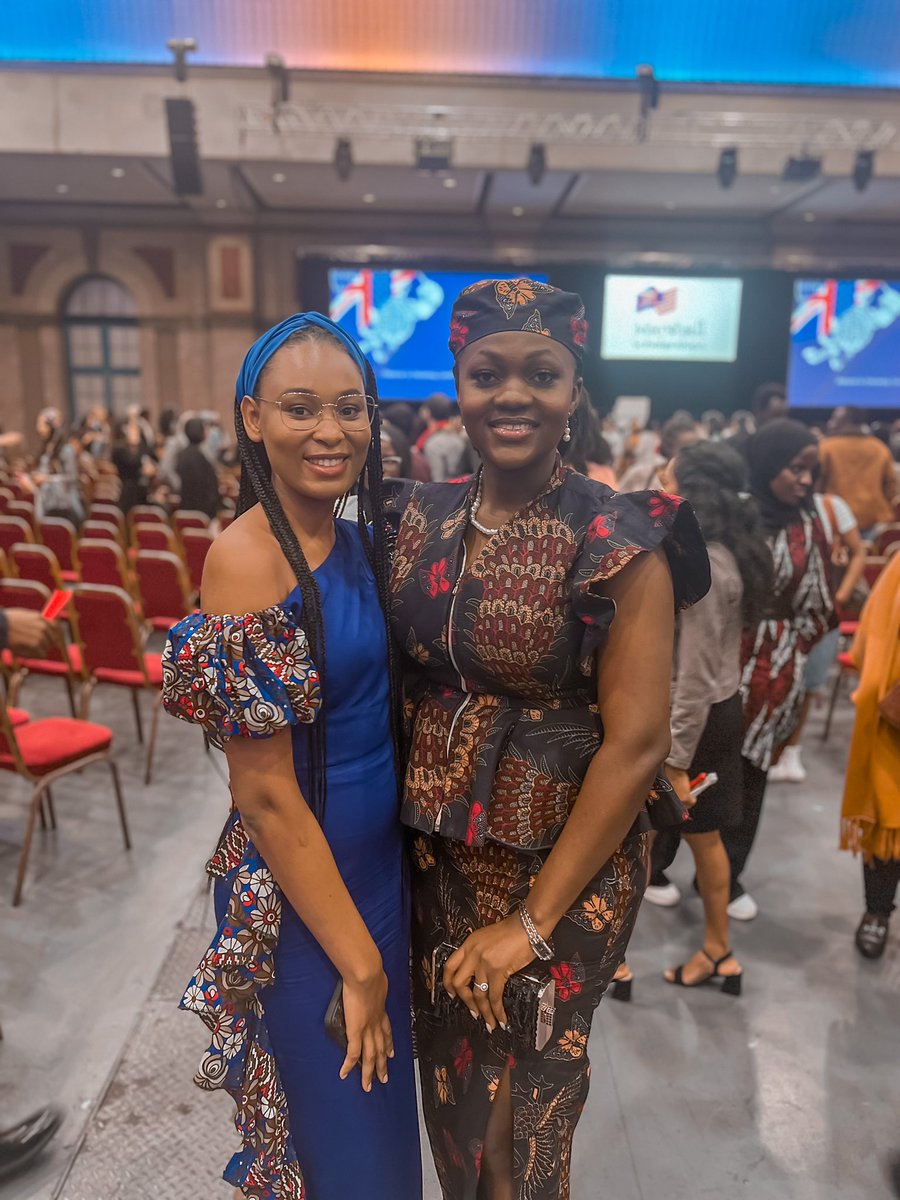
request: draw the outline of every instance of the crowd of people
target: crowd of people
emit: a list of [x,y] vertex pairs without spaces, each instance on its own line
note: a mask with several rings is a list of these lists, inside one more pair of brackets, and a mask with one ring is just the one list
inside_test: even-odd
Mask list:
[[[214,1031],[200,1079],[235,1096],[244,1145],[225,1175],[251,1195],[270,1185],[283,1195],[416,1197],[421,1184],[409,1009],[413,1006],[426,1126],[445,1200],[546,1200],[567,1195],[572,1138],[588,1089],[587,1035],[602,994],[629,1000],[634,979],[624,956],[642,899],[676,905],[681,894],[666,874],[683,838],[693,857],[705,921],[697,953],[664,971],[669,984],[741,994],[743,974],[730,926],[758,915],[747,876],[769,782],[803,782],[799,731],[838,662],[857,675],[855,720],[837,844],[862,856],[865,906],[854,944],[870,960],[883,955],[900,880],[900,555],[885,536],[900,519],[900,422],[879,429],[853,409],[837,409],[823,430],[789,418],[782,387],[762,387],[747,412],[676,413],[657,429],[602,420],[580,378],[586,327],[578,296],[518,279],[511,324],[508,286],[489,280],[458,298],[450,333],[458,397],[378,406],[372,369],[349,335],[319,314],[299,314],[264,333],[248,352],[235,388],[235,444],[212,413],[164,414],[158,429],[135,407],[114,427],[99,409],[70,431],[55,408],[38,416],[39,453],[27,459],[16,436],[2,438],[7,470],[32,489],[39,512],[80,522],[98,491],[127,510],[146,501],[235,517],[208,552],[199,610],[171,630],[164,663],[164,704],[174,715],[199,724],[227,756],[234,807],[212,863],[219,928],[182,1001]],[[42,634],[15,614],[0,623],[0,637],[14,646]],[[350,1122],[359,1153],[348,1157],[335,1139]]]

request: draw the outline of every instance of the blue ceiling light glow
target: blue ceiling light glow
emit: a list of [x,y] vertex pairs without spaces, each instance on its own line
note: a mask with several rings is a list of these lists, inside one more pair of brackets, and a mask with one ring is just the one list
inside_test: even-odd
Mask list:
[[202,65],[258,66],[275,46],[289,69],[329,67],[365,70],[396,70],[633,79],[637,63],[652,63],[660,81],[900,88],[900,24],[897,0],[758,0],[752,5],[724,0],[540,0],[539,14],[520,0],[456,0],[442,12],[442,39],[436,40],[428,6],[414,0],[394,0],[396,22],[373,25],[368,0],[170,0],[45,0],[39,5],[7,5],[0,53],[0,61],[168,64],[167,39],[195,36],[200,50],[191,60]]

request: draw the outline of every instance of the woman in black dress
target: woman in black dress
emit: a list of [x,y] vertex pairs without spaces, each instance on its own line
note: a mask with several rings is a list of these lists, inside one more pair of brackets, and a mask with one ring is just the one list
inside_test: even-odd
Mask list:
[[[580,298],[543,284],[522,279],[485,281],[463,292],[455,303],[451,337],[461,416],[484,467],[470,483],[417,487],[400,521],[392,578],[394,631],[407,656],[411,745],[402,816],[413,832],[414,996],[426,1123],[445,1200],[567,1200],[573,1132],[589,1089],[587,1042],[594,1010],[625,952],[646,879],[648,813],[681,816],[680,804],[657,772],[669,749],[669,690],[675,610],[700,598],[710,584],[705,547],[689,505],[659,492],[623,496],[562,466],[557,451],[580,395],[580,363],[587,330]],[[507,1027],[503,993],[508,978],[539,959],[556,982],[556,1012],[550,1040],[540,1052]],[[431,954],[445,942],[457,947],[442,972],[445,990],[460,1002],[451,1021],[431,1006]]]

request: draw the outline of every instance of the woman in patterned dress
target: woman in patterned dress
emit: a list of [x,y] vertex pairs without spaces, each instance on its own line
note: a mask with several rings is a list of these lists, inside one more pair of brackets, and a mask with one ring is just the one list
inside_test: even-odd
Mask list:
[[[416,1200],[422,1191],[410,1021],[409,926],[395,767],[386,609],[387,567],[385,527],[380,515],[380,444],[374,380],[360,349],[339,327],[317,314],[298,314],[270,330],[251,347],[237,381],[235,422],[242,465],[242,515],[214,542],[202,580],[203,611],[184,619],[170,634],[164,661],[164,698],[169,712],[202,727],[226,752],[234,808],[209,872],[216,878],[217,933],[181,1003],[207,1023],[213,1039],[195,1081],[204,1089],[224,1088],[235,1098],[242,1144],[224,1177],[254,1200]],[[359,479],[367,501],[357,527],[334,517],[335,504]],[[326,1033],[325,1018],[335,995],[342,997],[348,1045],[341,1049]]]
[[[572,1135],[589,1088],[587,1044],[592,1015],[626,948],[645,884],[648,808],[681,815],[680,805],[657,772],[669,749],[668,703],[675,609],[699,598],[710,584],[705,547],[688,504],[658,492],[623,496],[562,466],[557,451],[579,396],[586,323],[579,297],[521,278],[484,282],[464,291],[455,303],[451,337],[461,415],[484,466],[472,482],[417,487],[400,520],[391,582],[393,629],[407,657],[411,749],[401,816],[412,831],[414,1002],[426,1123],[445,1200],[565,1200],[568,1195]],[[552,1038],[541,1053],[508,1030],[502,995],[508,977],[547,953],[558,1000]],[[431,1007],[431,954],[445,941],[458,948],[447,961],[442,983],[458,1002],[454,1019],[446,1024]]]
[[731,899],[728,915],[746,921],[757,915],[757,902],[745,891],[741,879],[760,821],[769,768],[778,758],[801,717],[804,695],[804,669],[809,651],[835,623],[832,594],[829,544],[813,502],[812,490],[819,460],[816,438],[804,424],[785,418],[768,422],[747,444],[751,489],[773,557],[774,581],[768,608],[756,626],[744,634],[742,648],[742,683],[744,737],[742,751],[742,813],[740,823],[723,828],[722,835],[731,866]]

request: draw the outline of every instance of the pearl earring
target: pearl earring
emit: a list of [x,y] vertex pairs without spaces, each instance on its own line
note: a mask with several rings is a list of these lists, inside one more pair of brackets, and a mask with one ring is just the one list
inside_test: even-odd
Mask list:
[[571,431],[570,426],[567,420],[562,440],[567,443],[571,441]]

